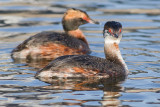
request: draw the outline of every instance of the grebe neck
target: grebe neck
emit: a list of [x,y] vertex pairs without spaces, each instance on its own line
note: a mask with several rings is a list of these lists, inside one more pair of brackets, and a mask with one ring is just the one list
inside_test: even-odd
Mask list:
[[111,42],[107,41],[109,42],[105,41],[104,50],[106,59],[110,61],[115,63],[122,64],[122,67],[123,65],[125,69],[128,73],[128,68],[124,60],[123,59],[123,58],[119,49],[119,42]]
[[88,43],[83,33],[80,29],[78,29],[74,30],[66,31],[67,34],[74,37],[83,41],[88,45]]

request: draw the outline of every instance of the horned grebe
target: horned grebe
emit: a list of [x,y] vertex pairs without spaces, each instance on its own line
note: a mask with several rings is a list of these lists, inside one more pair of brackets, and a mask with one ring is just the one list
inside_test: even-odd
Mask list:
[[68,9],[66,13],[64,13],[64,16],[62,20],[63,28],[65,32],[66,33],[58,33],[49,31],[47,32],[42,32],[35,35],[29,38],[16,47],[11,53],[11,57],[14,59],[38,59],[53,59],[59,57],[59,56],[68,55],[86,54],[90,53],[90,51],[87,40],[82,32],[79,28],[79,26],[84,24],[89,23],[97,24],[100,22],[97,22],[91,19],[86,12],[77,9],[71,8],[72,9]]
[[62,56],[54,60],[41,70],[36,73],[36,77],[38,78],[43,77],[85,77],[90,77],[107,78],[112,77],[125,76],[128,74],[128,70],[127,66],[124,61],[122,57],[118,46],[122,37],[122,25],[118,22],[112,21],[108,21],[104,26],[103,34],[105,42],[104,46],[104,50],[106,59],[101,58],[93,56],[87,55],[70,55]]

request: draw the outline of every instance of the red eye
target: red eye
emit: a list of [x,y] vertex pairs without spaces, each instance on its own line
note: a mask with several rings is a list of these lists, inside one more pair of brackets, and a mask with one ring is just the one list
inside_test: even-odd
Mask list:
[[86,20],[88,22],[89,19],[87,17],[83,17],[83,20]]
[[121,29],[119,31],[121,34]]
[[109,32],[112,33],[111,29],[109,29]]

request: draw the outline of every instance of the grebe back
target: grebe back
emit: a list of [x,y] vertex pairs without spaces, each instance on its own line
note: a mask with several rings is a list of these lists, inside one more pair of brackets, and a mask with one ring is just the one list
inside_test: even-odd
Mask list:
[[88,23],[92,23],[97,24],[99,23],[95,21],[90,18],[87,13],[81,10],[72,8],[70,9],[68,9],[67,12],[64,13],[64,16],[62,20],[63,28],[65,32],[66,33],[51,32],[53,31],[43,32],[39,33],[29,38],[16,47],[11,53],[11,57],[14,59],[20,58],[25,59],[50,59],[48,60],[54,59],[60,56],[67,55],[87,54],[91,53],[90,52],[90,51],[87,40],[82,32],[79,28],[79,26]]

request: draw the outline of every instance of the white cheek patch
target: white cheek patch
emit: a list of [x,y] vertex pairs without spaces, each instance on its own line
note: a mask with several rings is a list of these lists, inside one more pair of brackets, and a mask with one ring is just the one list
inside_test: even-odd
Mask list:
[[106,36],[104,40],[105,42],[105,44],[115,44],[113,43],[119,44],[120,43],[120,39],[122,38],[119,38],[117,39],[111,36]]

